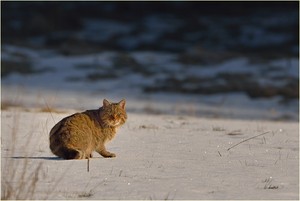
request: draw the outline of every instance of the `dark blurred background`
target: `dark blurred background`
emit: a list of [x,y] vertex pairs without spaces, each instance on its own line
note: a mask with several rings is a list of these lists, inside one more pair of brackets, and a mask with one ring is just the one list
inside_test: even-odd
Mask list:
[[[122,79],[122,75],[137,74],[144,80],[153,78],[154,82],[136,83],[131,84],[141,87],[143,93],[169,92],[183,94],[212,94],[236,92],[241,92],[252,98],[269,98],[277,96],[281,97],[281,104],[299,98],[299,1],[285,1],[263,2],[258,1],[234,2],[100,2],[9,2],[1,1],[1,33],[2,51],[7,55],[11,54],[6,45],[29,48],[37,51],[47,49],[65,57],[104,53],[110,50],[118,55],[112,58],[112,66],[88,64],[74,67],[74,71],[83,68],[93,68],[94,72],[78,77],[66,77],[66,81],[78,82],[83,81],[95,82],[107,79]],[[38,71],[30,68],[24,70],[24,61],[29,62],[34,58],[25,59],[21,58],[21,64],[7,56],[1,59],[1,78],[6,78],[13,73],[25,74],[35,72],[43,73],[51,70],[47,68]],[[142,60],[134,54],[138,52],[152,52],[153,58]],[[158,57],[161,52],[161,58],[166,53],[175,55],[176,59],[170,59],[167,55],[165,61]],[[234,62],[234,58],[242,58],[247,59]],[[19,54],[13,53],[18,58],[27,56]],[[222,67],[222,72],[215,70]]]
[[[71,54],[81,51],[82,48],[86,48],[90,51],[109,50],[131,51],[136,50],[147,50],[181,52],[185,51],[193,46],[198,46],[214,51],[229,51],[260,57],[285,57],[298,56],[299,32],[298,9],[298,1],[280,2],[274,2],[2,2],[2,43],[19,44],[29,46],[41,46],[61,49],[64,54]],[[134,25],[134,28],[127,32],[113,34],[102,41],[87,37],[78,38],[75,33],[84,28],[84,22],[86,18],[105,19],[124,22],[129,25]],[[164,17],[169,25],[180,23],[177,27],[166,31],[151,43],[147,39],[132,45],[123,44],[121,39],[127,36],[136,37],[151,28],[145,24],[145,20],[152,15],[159,15]],[[40,43],[31,41],[32,37],[40,37]],[[150,27],[154,29],[167,29],[168,24],[162,27]],[[281,34],[287,37],[281,39]],[[261,41],[256,37],[262,37]]]

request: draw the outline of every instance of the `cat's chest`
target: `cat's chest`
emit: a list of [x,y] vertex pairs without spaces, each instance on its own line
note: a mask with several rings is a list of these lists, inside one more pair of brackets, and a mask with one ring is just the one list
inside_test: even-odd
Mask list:
[[115,129],[117,128],[103,128],[102,130],[102,134],[105,135],[103,136],[109,140],[111,140],[115,135],[117,130]]

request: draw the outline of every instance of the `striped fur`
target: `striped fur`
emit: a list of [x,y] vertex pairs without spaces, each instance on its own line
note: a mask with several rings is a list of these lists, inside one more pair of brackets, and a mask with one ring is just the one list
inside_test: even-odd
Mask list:
[[76,113],[61,120],[51,129],[49,137],[50,143],[50,149],[53,154],[65,159],[84,159],[92,157],[92,152],[96,151],[97,152],[104,157],[115,157],[116,155],[107,151],[105,147],[106,143],[114,138],[117,130],[120,127],[126,122],[127,116],[125,109],[126,100],[123,100],[118,103],[111,103],[105,99],[104,99],[102,108],[94,110],[90,110],[80,113]]

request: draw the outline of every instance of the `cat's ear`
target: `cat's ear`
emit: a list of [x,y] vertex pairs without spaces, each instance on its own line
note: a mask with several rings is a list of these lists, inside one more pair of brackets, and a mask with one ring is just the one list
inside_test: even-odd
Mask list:
[[106,107],[110,105],[111,104],[108,100],[104,99],[103,102],[103,106]]
[[125,109],[126,100],[124,99],[122,99],[118,104],[120,105],[122,109]]

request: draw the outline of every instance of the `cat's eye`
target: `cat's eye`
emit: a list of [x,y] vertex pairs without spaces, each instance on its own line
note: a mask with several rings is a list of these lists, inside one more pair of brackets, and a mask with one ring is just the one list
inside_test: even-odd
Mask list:
[[120,118],[120,115],[118,114],[114,114],[116,115],[110,115],[110,119],[113,120],[118,119],[116,118]]

